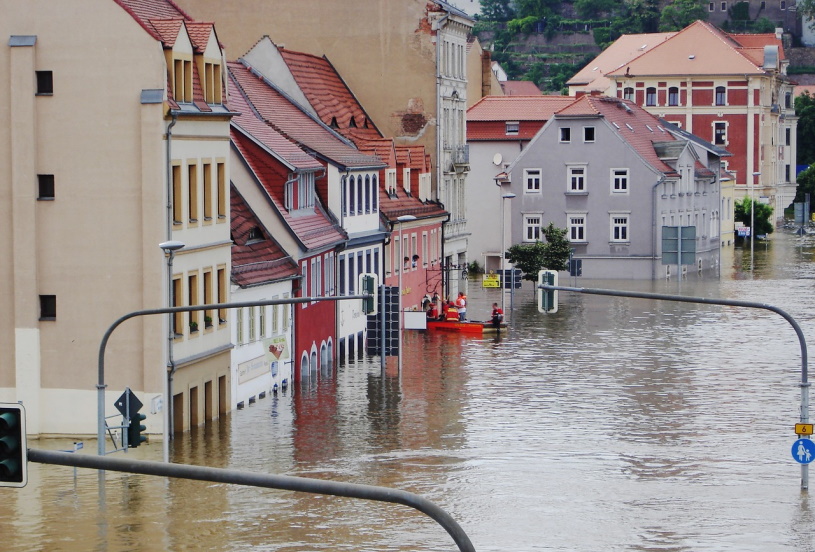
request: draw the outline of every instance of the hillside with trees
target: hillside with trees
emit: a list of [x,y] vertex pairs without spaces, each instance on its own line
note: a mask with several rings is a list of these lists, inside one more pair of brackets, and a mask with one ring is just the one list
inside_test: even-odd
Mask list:
[[[481,12],[474,30],[483,46],[491,50],[493,60],[501,64],[511,80],[528,80],[534,82],[545,93],[562,93],[568,80],[606,47],[622,35],[680,30],[697,19],[707,20],[709,2],[698,0],[481,0]],[[765,18],[750,20],[747,2],[738,2],[730,8],[724,30],[736,29],[740,32],[774,32],[775,24]]]

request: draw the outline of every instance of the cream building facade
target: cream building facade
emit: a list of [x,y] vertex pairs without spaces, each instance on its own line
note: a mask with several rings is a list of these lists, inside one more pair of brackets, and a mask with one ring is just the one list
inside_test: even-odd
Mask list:
[[[230,253],[228,199],[229,114],[221,102],[220,71],[224,58],[212,26],[196,24],[179,13],[175,23],[163,25],[158,20],[173,19],[173,6],[162,1],[79,0],[71,2],[1,0],[0,26],[6,50],[0,60],[0,127],[0,148],[3,158],[0,180],[0,305],[0,400],[25,403],[29,434],[95,434],[97,425],[98,352],[103,335],[113,322],[126,313],[168,305],[168,263],[158,244],[175,239],[187,245],[174,258],[172,281],[180,304],[201,304],[211,299],[227,300]],[[225,313],[208,328],[203,313],[173,316],[174,335],[170,340],[170,316],[140,316],[121,324],[112,335],[105,352],[105,415],[115,415],[114,400],[129,386],[142,401],[149,433],[163,432],[169,344],[173,346],[174,427],[180,431],[229,410],[230,331]],[[138,12],[155,20],[155,26],[131,14]],[[204,85],[201,99],[195,90],[194,79]],[[172,101],[174,83],[179,102]]]

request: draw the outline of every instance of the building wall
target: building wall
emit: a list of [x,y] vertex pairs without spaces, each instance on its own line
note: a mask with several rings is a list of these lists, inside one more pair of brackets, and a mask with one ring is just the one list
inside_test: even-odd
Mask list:
[[[36,0],[23,3],[3,0],[0,24],[5,52],[0,58],[0,76],[6,86],[0,88],[0,137],[3,164],[0,170],[0,259],[0,294],[6,315],[0,318],[0,400],[25,401],[29,433],[96,433],[97,358],[102,335],[117,318],[127,312],[160,306],[163,302],[164,258],[157,244],[165,240],[165,200],[163,184],[162,104],[140,104],[142,89],[163,89],[167,79],[161,47],[116,3],[94,0],[80,0],[67,4]],[[159,317],[130,320],[115,331],[107,349],[105,368],[106,403],[113,412],[113,402],[127,385],[146,402],[162,390],[164,332]],[[36,96],[34,71],[53,71],[54,94]],[[42,174],[54,175],[54,200],[38,200],[38,176]],[[40,320],[40,295],[56,295],[56,319]],[[37,37],[34,46],[9,47],[9,38],[17,34]],[[148,426],[157,427],[150,415]]]

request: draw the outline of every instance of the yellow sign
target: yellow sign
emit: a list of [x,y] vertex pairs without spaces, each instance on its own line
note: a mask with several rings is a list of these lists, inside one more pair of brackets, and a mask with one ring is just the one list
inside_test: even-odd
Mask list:
[[813,435],[813,424],[809,423],[799,423],[795,425],[795,433],[798,435]]
[[500,288],[500,277],[498,274],[494,274],[485,274],[482,279],[482,288]]

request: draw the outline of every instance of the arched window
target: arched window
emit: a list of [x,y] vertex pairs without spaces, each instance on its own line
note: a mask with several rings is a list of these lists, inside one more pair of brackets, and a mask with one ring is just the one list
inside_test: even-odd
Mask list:
[[724,86],[718,86],[715,90],[715,105],[722,106],[726,105],[726,90]]
[[679,91],[678,87],[670,87],[668,91],[668,106],[679,106]]
[[623,93],[623,98],[627,100],[634,101],[635,94],[634,92],[634,88],[632,87],[625,87]]
[[657,106],[657,96],[655,87],[648,87],[646,90],[646,106]]
[[348,214],[352,215],[356,214],[356,179],[354,175],[349,178],[348,199],[349,205]]

